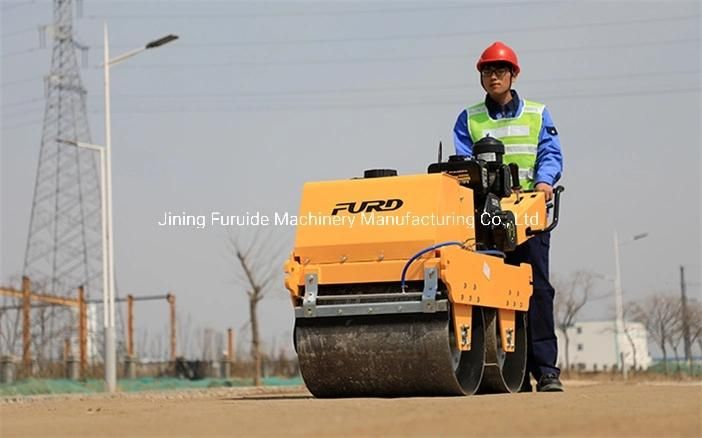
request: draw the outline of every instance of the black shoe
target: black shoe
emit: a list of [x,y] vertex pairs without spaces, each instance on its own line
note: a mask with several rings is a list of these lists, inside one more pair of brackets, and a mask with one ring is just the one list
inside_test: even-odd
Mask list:
[[559,379],[558,375],[554,373],[550,373],[542,376],[539,380],[536,388],[537,392],[563,392],[564,390],[563,386]]

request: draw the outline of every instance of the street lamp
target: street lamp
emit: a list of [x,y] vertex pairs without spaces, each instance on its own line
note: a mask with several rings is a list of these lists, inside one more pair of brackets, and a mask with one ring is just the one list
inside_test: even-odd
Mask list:
[[62,143],[100,152],[101,182],[102,249],[103,267],[103,292],[105,339],[105,385],[107,392],[112,393],[116,391],[116,344],[115,321],[115,291],[112,210],[111,139],[110,82],[110,67],[148,49],[156,48],[178,39],[178,36],[171,34],[150,42],[144,46],[127,52],[111,59],[109,57],[109,44],[107,23],[104,23],[104,62],[105,124],[105,146],[101,146],[87,143],[63,139],[57,139]]
[[105,313],[105,381],[107,392],[116,392],[116,345],[115,322],[115,290],[114,267],[113,232],[112,211],[112,183],[111,160],[111,123],[110,80],[110,66],[117,64],[148,49],[156,48],[178,39],[178,36],[171,34],[149,42],[145,46],[129,51],[110,59],[109,54],[109,46],[108,27],[105,21],[104,26],[104,66],[105,124],[104,170],[106,183],[106,213],[103,208],[103,219],[106,219],[107,227],[106,226],[107,255],[109,260],[107,298],[108,309]]
[[624,332],[623,310],[622,287],[620,267],[620,261],[619,248],[625,244],[648,237],[648,233],[641,233],[636,235],[631,239],[620,244],[618,240],[618,235],[615,229],[614,237],[615,271],[615,310],[616,314],[615,319],[615,343],[617,355],[617,361],[621,364],[622,374],[624,379],[627,380],[627,368],[624,360],[623,351],[620,344],[620,334]]

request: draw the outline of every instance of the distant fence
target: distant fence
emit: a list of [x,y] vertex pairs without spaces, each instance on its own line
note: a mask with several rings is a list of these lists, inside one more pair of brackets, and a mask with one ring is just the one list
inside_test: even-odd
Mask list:
[[[146,361],[142,362],[137,359],[130,360],[126,357],[119,361],[117,369],[118,377],[123,379],[172,377],[190,380],[196,380],[208,378],[220,378],[227,379],[231,378],[244,379],[251,378],[254,373],[254,363],[250,360],[229,361],[226,356],[217,361],[189,360],[182,358],[178,358],[174,361]],[[29,378],[40,379],[61,379],[80,380],[101,379],[104,375],[104,368],[102,364],[87,365],[83,373],[78,372],[78,361],[72,358],[62,361],[44,362],[41,367],[34,363],[31,375],[25,375],[21,372],[20,361],[13,357],[5,356],[0,359],[0,383],[10,383],[17,380],[25,380]],[[269,358],[264,356],[262,366],[262,377],[271,377],[292,378],[300,375],[298,362],[296,357],[290,358],[285,357]]]

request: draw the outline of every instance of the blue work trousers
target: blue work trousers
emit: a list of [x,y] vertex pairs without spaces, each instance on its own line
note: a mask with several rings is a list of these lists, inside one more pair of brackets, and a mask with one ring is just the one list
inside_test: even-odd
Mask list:
[[517,249],[507,255],[507,263],[512,264],[527,263],[531,264],[533,273],[533,293],[530,300],[528,314],[528,354],[527,369],[538,382],[542,375],[551,373],[560,374],[560,370],[556,365],[558,356],[554,320],[554,296],[555,292],[549,280],[549,266],[550,232],[536,235],[517,247]]

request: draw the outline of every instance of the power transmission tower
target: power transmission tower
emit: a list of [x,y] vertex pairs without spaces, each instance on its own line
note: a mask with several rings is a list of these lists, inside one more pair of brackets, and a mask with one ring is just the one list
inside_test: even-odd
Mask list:
[[[33,289],[56,295],[74,294],[78,286],[84,285],[86,297],[97,296],[102,292],[101,279],[101,210],[97,160],[92,152],[63,143],[58,140],[91,142],[86,107],[86,91],[83,86],[75,51],[86,49],[73,38],[73,0],[53,0],[54,22],[46,28],[53,39],[51,70],[45,79],[46,102],[41,142],[24,264],[24,275],[32,279]],[[60,330],[70,322],[70,314],[48,316],[41,313],[40,330],[43,341],[41,348],[48,342],[53,345],[54,325]]]

